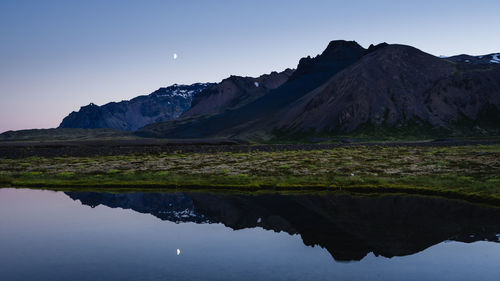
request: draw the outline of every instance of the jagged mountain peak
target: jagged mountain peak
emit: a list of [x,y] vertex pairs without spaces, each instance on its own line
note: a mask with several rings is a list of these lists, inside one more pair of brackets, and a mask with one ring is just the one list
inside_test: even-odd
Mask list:
[[319,55],[313,58],[309,56],[300,59],[296,70],[290,79],[293,80],[305,75],[319,73],[334,73],[360,58],[364,54],[366,50],[356,42],[354,41],[335,40],[330,42],[327,48]]
[[373,52],[374,52],[385,47],[389,46],[389,44],[385,42],[375,45],[373,44],[370,44],[370,45],[368,49],[367,49],[365,54],[367,54]]
[[319,57],[324,58],[343,57],[350,54],[351,52],[364,50],[365,49],[361,46],[355,41],[338,40],[334,40],[329,43],[327,47],[322,53]]

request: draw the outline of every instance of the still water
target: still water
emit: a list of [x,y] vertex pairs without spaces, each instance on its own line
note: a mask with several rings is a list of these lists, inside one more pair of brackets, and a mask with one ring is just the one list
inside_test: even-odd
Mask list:
[[425,197],[388,195],[371,197],[342,194],[316,195],[258,195],[191,193],[113,193],[62,192],[0,188],[0,279],[5,281],[16,280],[500,280],[500,210],[456,201]]

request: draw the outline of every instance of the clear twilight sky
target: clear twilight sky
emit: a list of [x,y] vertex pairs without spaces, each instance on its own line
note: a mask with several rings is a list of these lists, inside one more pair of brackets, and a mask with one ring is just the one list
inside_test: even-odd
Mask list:
[[[149,93],[162,86],[200,82],[217,82],[230,75],[256,76],[276,70],[295,68],[300,57],[317,55],[334,39],[355,40],[364,47],[381,42],[396,43],[411,45],[434,55],[451,55],[465,53],[476,55],[500,52],[500,1],[423,0],[415,1],[404,0],[296,1],[291,0],[201,1],[190,0],[168,1],[139,0],[129,1],[84,0],[80,1],[0,0],[0,132],[20,129],[57,127],[64,116],[91,102],[101,105],[111,101],[118,101]],[[175,61],[173,53],[179,54]]]

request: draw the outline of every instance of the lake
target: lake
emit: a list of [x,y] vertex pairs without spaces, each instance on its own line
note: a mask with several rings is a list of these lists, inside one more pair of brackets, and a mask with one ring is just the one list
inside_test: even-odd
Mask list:
[[0,280],[19,280],[366,280],[500,280],[500,209],[440,198],[396,195],[363,196],[344,193],[300,194],[281,195],[273,193],[257,194],[183,192],[161,193],[120,193],[60,192],[41,190],[0,188]]

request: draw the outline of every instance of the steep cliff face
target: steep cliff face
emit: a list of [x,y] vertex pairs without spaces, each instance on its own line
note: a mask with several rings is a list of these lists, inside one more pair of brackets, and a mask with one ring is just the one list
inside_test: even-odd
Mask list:
[[132,131],[151,123],[175,119],[190,107],[193,97],[212,84],[206,83],[199,83],[191,85],[173,85],[169,87],[159,89],[149,95],[137,97],[128,101],[114,102],[99,106],[92,103],[83,107],[77,112],[73,112],[63,119],[60,128],[112,128],[127,131]]

